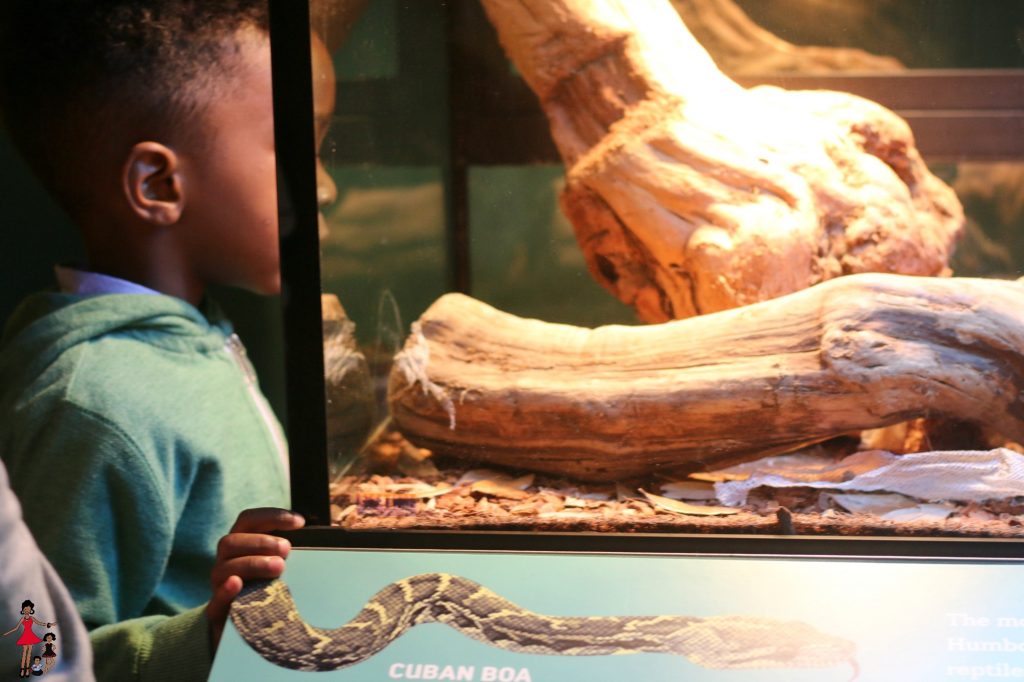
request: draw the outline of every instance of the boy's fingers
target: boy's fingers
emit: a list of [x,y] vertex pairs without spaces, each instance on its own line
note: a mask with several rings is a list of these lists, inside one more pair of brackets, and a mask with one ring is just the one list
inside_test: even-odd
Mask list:
[[212,647],[216,649],[220,639],[232,602],[241,590],[243,585],[242,579],[237,576],[229,576],[222,584],[214,586],[214,592],[207,606],[206,614],[211,626],[210,634]]
[[294,530],[304,526],[305,520],[301,515],[281,508],[266,507],[248,509],[240,513],[230,533],[243,532],[263,532],[277,530]]
[[245,581],[274,579],[281,575],[284,569],[284,557],[288,555],[292,545],[287,540],[266,534],[276,530],[294,530],[304,526],[305,521],[302,516],[281,508],[255,508],[241,512],[230,532],[219,541],[217,549],[217,558],[211,574],[212,596],[206,610],[210,625],[210,640],[215,648],[218,642],[232,602],[242,589]]
[[243,582],[241,578],[237,576],[229,576],[221,585],[215,585],[214,591],[207,608],[207,614],[209,618],[223,621],[227,616],[231,603],[241,590],[243,586]]
[[236,532],[222,537],[218,544],[216,558],[218,562],[237,557],[249,555],[273,555],[286,557],[290,551],[292,545],[288,540],[265,534],[255,533],[240,533]]
[[238,577],[243,581],[263,579],[267,580],[279,577],[284,569],[284,559],[278,556],[245,556],[218,562],[214,567],[211,573],[211,584],[217,589],[232,577]]

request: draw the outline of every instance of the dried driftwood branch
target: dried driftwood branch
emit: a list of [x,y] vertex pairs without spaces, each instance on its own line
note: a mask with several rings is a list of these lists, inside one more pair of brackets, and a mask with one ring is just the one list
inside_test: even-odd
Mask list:
[[925,168],[906,122],[885,108],[849,94],[821,91],[790,92],[765,86],[746,90],[724,76],[686,28],[668,0],[482,0],[506,50],[540,100],[568,172],[562,200],[594,276],[620,299],[634,306],[645,321],[656,322],[735,307],[783,295],[842,274],[877,271],[924,275],[948,274],[949,254],[963,223],[962,209],[953,192]]
[[851,431],[884,426],[921,416],[948,417],[981,423],[1011,439],[1024,440],[1024,284],[1008,281],[867,274],[840,278],[771,301],[691,319],[650,326],[585,329],[518,318],[459,294],[443,296],[422,316],[394,365],[389,390],[394,422],[412,442],[440,453],[589,480],[614,480],[724,465],[785,451]]

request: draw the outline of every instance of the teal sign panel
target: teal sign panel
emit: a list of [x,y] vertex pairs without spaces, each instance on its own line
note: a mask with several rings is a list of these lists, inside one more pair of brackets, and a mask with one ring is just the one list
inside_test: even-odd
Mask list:
[[1024,678],[1024,563],[845,559],[658,556],[437,551],[320,550],[294,549],[281,582],[235,606],[247,642],[234,624],[227,625],[210,680],[343,680],[365,682],[400,680],[461,680],[479,682],[643,681],[648,682],[782,682],[972,680]]

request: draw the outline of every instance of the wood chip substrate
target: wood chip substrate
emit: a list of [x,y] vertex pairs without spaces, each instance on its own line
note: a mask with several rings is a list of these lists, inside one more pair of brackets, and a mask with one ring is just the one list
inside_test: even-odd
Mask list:
[[[883,493],[854,495],[812,487],[755,488],[741,508],[724,507],[716,500],[713,482],[693,478],[626,482],[611,484],[584,484],[517,471],[478,468],[462,462],[435,462],[431,452],[415,447],[393,430],[376,441],[358,463],[331,484],[332,524],[351,530],[467,530],[573,532],[707,533],[793,535],[1024,538],[1024,498],[964,504],[932,504]],[[848,445],[830,443],[818,447],[837,458],[849,453]]]

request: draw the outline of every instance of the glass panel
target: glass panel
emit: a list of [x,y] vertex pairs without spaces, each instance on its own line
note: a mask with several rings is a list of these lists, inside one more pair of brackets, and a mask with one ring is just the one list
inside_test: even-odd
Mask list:
[[[749,61],[737,60],[732,70],[737,73],[784,71],[877,71],[893,69],[999,69],[1024,67],[1024,53],[1019,46],[1024,24],[1024,4],[1017,1],[981,2],[966,0],[748,0],[714,0],[691,3],[698,15],[703,14],[709,33],[720,37],[705,43],[714,56],[736,55],[742,48],[749,53]],[[804,47],[826,48],[815,53],[803,52],[802,60],[783,61],[782,52],[798,53]],[[780,40],[798,46],[795,51],[776,44],[777,50],[768,51],[769,43]],[[861,52],[894,60],[887,68],[885,61],[870,59]]]
[[[512,69],[478,0],[315,0],[312,5],[322,221],[321,250],[332,520],[346,528],[387,529],[398,527],[759,533],[1020,535],[1024,493],[989,504],[941,503],[908,487],[848,491],[851,478],[908,460],[877,451],[976,450],[1017,461],[1018,442],[966,422],[939,419],[919,407],[933,389],[918,380],[940,361],[909,370],[910,400],[859,405],[864,421],[820,434],[834,401],[888,384],[873,375],[811,386],[829,360],[822,320],[798,324],[739,307],[771,296],[760,291],[714,307],[675,307],[660,285],[683,272],[670,295],[683,298],[704,285],[727,290],[739,270],[758,282],[790,267],[763,256],[792,235],[769,233],[807,200],[815,231],[807,250],[821,267],[805,283],[857,270],[847,259],[821,257],[853,229],[828,211],[886,214],[891,186],[925,175],[916,158],[896,157],[910,143],[877,144],[867,160],[842,157],[839,138],[891,134],[886,127],[831,127],[825,152],[798,158],[810,145],[801,128],[742,162],[762,134],[803,106],[823,116],[837,100],[804,94],[796,107],[752,123],[740,106],[714,117],[690,100],[677,109],[700,116],[695,147],[656,117],[679,113],[659,101],[621,102],[644,95],[641,70],[611,69],[546,96],[542,112],[522,60]],[[949,266],[956,275],[1004,279],[1024,274],[1024,172],[1013,69],[1021,68],[1021,2],[787,0],[776,2],[706,0],[674,4],[681,13],[703,12],[704,31],[723,30],[718,16],[778,49],[780,41],[831,49],[820,86],[829,86],[835,70],[862,74],[856,87],[897,99],[908,92],[933,110],[905,112],[935,173],[958,193],[966,211],[966,235]],[[724,256],[706,272],[689,273],[697,233],[724,254],[735,245],[713,229],[742,218],[768,234],[746,260]],[[837,184],[853,179],[853,188],[804,190],[803,179],[781,182],[759,172],[787,154],[786,144],[797,150],[784,173],[825,163]],[[578,192],[583,170],[609,169],[634,139],[644,139],[630,162],[642,167],[632,176],[609,175],[566,199],[565,154]],[[967,113],[945,111],[963,87],[996,73],[1005,87]],[[678,463],[690,429],[701,419],[712,436],[684,453],[694,470],[745,460],[740,469],[692,477]],[[691,232],[651,244],[633,224],[643,218],[684,223]],[[628,139],[611,139],[632,107],[652,114]],[[724,177],[724,189],[701,204],[686,204],[681,194]],[[788,485],[743,490],[742,482],[773,471],[793,476]],[[789,424],[796,434],[767,435],[742,452],[735,445],[766,425]],[[940,75],[953,90],[937,87],[930,74],[892,75],[895,71],[960,68],[989,71]],[[896,59],[848,69],[849,48]],[[881,227],[848,249],[869,251],[888,236]],[[984,146],[951,147],[969,130],[986,131]],[[770,374],[765,390],[755,395],[742,393],[756,371]],[[842,330],[854,340],[875,328],[858,318]],[[668,371],[660,364],[664,345],[685,348]],[[641,325],[691,314],[697,326]],[[797,71],[771,58],[749,71]],[[675,261],[651,264],[658,248],[680,250]],[[457,289],[515,318],[444,293]],[[951,220],[951,203],[927,214],[938,223]],[[718,340],[684,345],[717,324]],[[743,203],[761,201],[765,212],[743,218]],[[578,140],[558,136],[558,126],[580,125]],[[593,242],[618,239],[617,253],[600,252]],[[928,180],[907,203],[927,203]],[[627,473],[607,473],[624,460],[640,463]],[[865,178],[876,172],[889,179],[879,190]],[[716,121],[746,124],[734,130],[711,130]],[[705,392],[686,395],[695,372]],[[761,91],[758,107],[772,105],[773,90]],[[818,324],[807,339],[786,337]],[[927,251],[923,236],[906,251]],[[574,107],[594,109],[576,122]],[[602,59],[626,58],[610,47]],[[558,97],[574,103],[552,112]],[[640,205],[611,206],[627,196]],[[626,12],[641,4],[611,3]]]
[[408,324],[447,288],[448,276],[444,177],[448,161],[445,65],[443,47],[442,9],[438,4],[392,0],[326,0],[312,3],[315,93],[319,150],[318,193],[321,206],[321,274],[325,314],[328,433],[328,454],[333,473],[345,471],[374,426],[385,416],[384,389],[392,358],[404,341]]
[[983,163],[966,163],[937,166],[933,170],[951,184],[964,207],[966,218],[965,234],[954,255],[952,267],[957,276],[1018,278],[1024,275],[1024,162]]
[[[473,295],[500,309],[522,316],[585,326],[616,323],[627,324],[637,322],[635,313],[600,287],[588,273],[571,225],[559,208],[558,197],[564,184],[564,172],[561,166],[550,165],[471,167],[469,177],[471,254]],[[551,296],[552,292],[563,292],[561,296]]]

